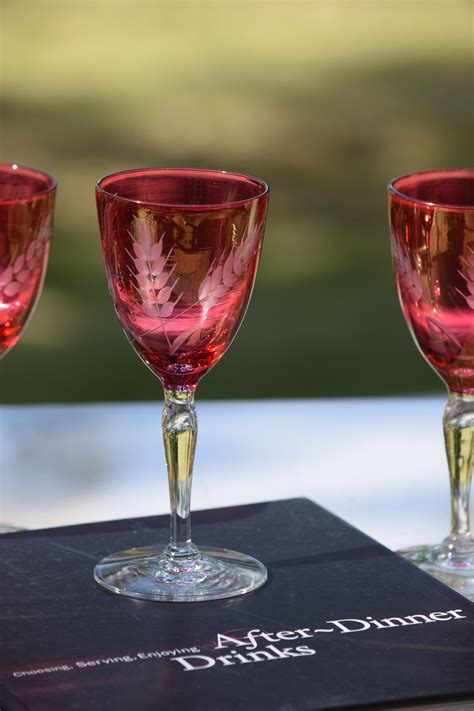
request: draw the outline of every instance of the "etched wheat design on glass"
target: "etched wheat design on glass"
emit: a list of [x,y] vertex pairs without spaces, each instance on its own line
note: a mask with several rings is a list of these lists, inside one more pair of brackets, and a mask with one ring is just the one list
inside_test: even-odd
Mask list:
[[415,547],[400,552],[407,558],[474,600],[474,540],[470,531],[469,510],[474,444],[474,169],[423,172],[405,176],[392,182],[389,187],[389,195],[392,253],[399,295],[404,315],[421,352],[449,388],[449,397],[444,418],[444,430],[451,485],[451,532],[440,545]]
[[263,584],[267,578],[265,568],[252,557],[220,549],[198,549],[191,541],[190,516],[191,481],[197,430],[194,393],[200,380],[220,358],[231,343],[245,312],[254,282],[263,235],[269,190],[262,181],[240,175],[214,171],[178,169],[132,170],[99,180],[97,191],[98,212],[108,285],[118,315],[128,339],[141,358],[160,379],[164,387],[163,434],[170,489],[171,513],[171,534],[169,545],[118,553],[102,561],[95,569],[95,580],[108,589],[129,596],[158,600],[187,601],[214,599],[245,593]]

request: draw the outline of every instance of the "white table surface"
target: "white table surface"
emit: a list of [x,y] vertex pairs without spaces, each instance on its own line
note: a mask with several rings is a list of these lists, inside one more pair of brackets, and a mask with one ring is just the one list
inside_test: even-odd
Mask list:
[[[446,399],[438,397],[391,398],[198,402],[199,431],[192,499],[193,510],[300,496],[311,498],[393,549],[415,543],[439,541],[449,530],[449,490],[441,421]],[[70,406],[5,406],[0,409],[0,520],[29,528],[36,528],[168,512],[168,493],[161,433],[161,402]]]

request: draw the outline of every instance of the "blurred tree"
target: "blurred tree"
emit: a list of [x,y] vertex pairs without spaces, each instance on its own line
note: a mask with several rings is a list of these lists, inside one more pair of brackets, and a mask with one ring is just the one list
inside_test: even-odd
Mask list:
[[69,0],[3,0],[3,159],[41,168],[55,175],[59,184],[55,233],[49,272],[40,304],[24,337],[0,366],[3,402],[153,399],[160,396],[160,388],[133,353],[120,331],[105,285],[96,223],[93,185],[101,175],[126,167],[177,165],[222,168],[258,175],[271,185],[270,215],[262,265],[249,313],[231,350],[200,387],[200,397],[262,397],[360,395],[431,391],[442,385],[419,357],[399,313],[389,257],[385,186],[391,177],[420,168],[466,166],[472,161],[472,3],[460,0],[361,2],[357,1],[269,2],[149,2],[145,0]]

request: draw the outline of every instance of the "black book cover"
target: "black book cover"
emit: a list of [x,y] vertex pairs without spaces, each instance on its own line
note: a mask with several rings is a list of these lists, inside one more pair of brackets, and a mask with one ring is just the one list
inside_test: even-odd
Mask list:
[[[1,601],[0,658],[0,707],[6,711],[153,711],[160,709],[183,711],[304,711],[375,707],[383,705],[447,702],[474,699],[474,605],[335,516],[306,499],[289,500],[198,512],[193,515],[195,542],[241,550],[261,559],[269,567],[269,582],[263,588],[247,596],[215,602],[180,604],[136,601],[106,593],[92,581],[94,562],[116,550],[167,540],[168,518],[163,516],[16,533],[0,537]],[[463,708],[474,708],[467,700]]]

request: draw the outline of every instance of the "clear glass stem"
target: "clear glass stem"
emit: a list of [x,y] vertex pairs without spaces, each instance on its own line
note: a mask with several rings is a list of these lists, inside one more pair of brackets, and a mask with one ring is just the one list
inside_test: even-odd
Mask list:
[[188,558],[198,555],[198,550],[191,541],[191,517],[190,508],[192,477],[194,458],[197,436],[197,418],[194,403],[194,389],[165,389],[162,423],[164,444],[167,464],[170,498],[171,517],[170,530],[170,541],[164,553],[173,558],[179,557]]
[[448,555],[452,565],[461,565],[474,555],[474,543],[470,529],[469,510],[473,460],[474,430],[474,396],[457,393],[450,393],[443,420],[446,449],[450,475],[451,495],[451,532],[444,540],[442,546],[444,553]]
[[187,602],[222,599],[244,594],[261,587],[267,581],[267,572],[265,566],[253,557],[227,549],[206,547],[198,549],[191,541],[190,503],[193,465],[197,435],[197,419],[194,404],[194,389],[165,389],[165,395],[162,423],[169,482],[171,513],[170,541],[166,546],[158,545],[124,550],[107,556],[95,566],[94,577],[97,583],[109,591],[132,598],[162,601]]

